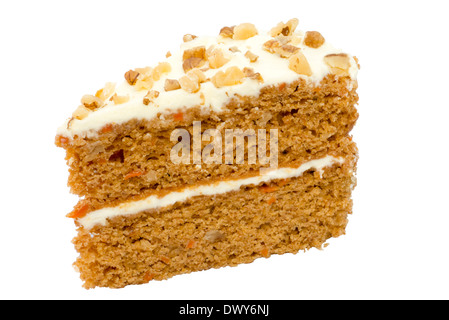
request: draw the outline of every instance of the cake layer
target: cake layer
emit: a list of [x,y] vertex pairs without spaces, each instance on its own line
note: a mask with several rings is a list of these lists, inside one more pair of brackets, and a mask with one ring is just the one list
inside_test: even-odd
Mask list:
[[164,207],[149,209],[129,215],[121,215],[110,218],[106,224],[96,223],[88,229],[80,225],[74,244],[80,255],[74,265],[79,271],[86,288],[101,286],[116,288],[156,280],[166,279],[175,275],[196,271],[251,262],[260,257],[267,257],[273,254],[293,253],[313,247],[320,248],[328,238],[343,235],[347,221],[347,215],[351,213],[352,203],[350,197],[354,183],[355,157],[347,157],[343,163],[336,162],[333,166],[326,166],[319,170],[310,168],[297,177],[286,179],[276,179],[255,184],[242,185],[239,189],[219,194],[194,196]]
[[[181,121],[168,120],[164,121],[134,120],[121,125],[113,125],[108,132],[100,133],[98,138],[83,138],[79,137],[64,145],[67,151],[67,158],[70,169],[69,185],[74,193],[84,196],[93,209],[168,188],[210,181],[224,177],[237,178],[250,171],[258,171],[260,167],[269,167],[272,163],[262,165],[259,160],[251,165],[248,160],[248,149],[245,143],[244,162],[237,165],[237,154],[234,149],[231,165],[226,163],[224,150],[221,163],[215,163],[196,165],[193,161],[193,150],[188,164],[174,163],[171,158],[171,150],[177,142],[170,139],[174,129],[184,129],[188,131],[192,140],[194,136],[193,127],[194,121],[201,123],[201,132],[211,129],[219,130],[225,144],[225,130],[254,130],[265,129],[268,134],[272,128],[277,130],[277,164],[281,167],[299,164],[332,153],[344,155],[351,151],[351,142],[347,135],[356,122],[358,114],[354,106],[358,98],[350,78],[329,76],[318,87],[310,86],[303,81],[281,87],[273,87],[263,90],[258,98],[245,97],[228,105],[226,111],[206,113],[197,108],[187,109]],[[213,140],[203,140],[201,150]],[[269,139],[266,144],[267,154],[271,153]]]

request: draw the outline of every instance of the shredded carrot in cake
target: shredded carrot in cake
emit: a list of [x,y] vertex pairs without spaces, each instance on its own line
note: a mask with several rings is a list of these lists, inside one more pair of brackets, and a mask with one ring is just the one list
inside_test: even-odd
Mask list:
[[268,193],[273,192],[279,189],[278,188],[277,186],[263,186],[258,189],[263,193]]
[[125,175],[123,179],[126,180],[131,178],[140,176],[144,174],[144,172],[143,171],[135,170],[136,171],[132,171],[126,175]]
[[265,248],[260,251],[262,252],[260,252],[263,257],[267,258],[269,254],[268,255],[268,250],[269,249]]
[[267,203],[270,205],[276,201],[276,199],[277,198],[273,197],[269,199],[268,199]]
[[170,263],[170,259],[169,258],[165,256],[161,256],[160,259],[160,260],[166,264],[169,264]]
[[186,246],[186,249],[190,249],[194,247],[196,243],[194,240],[189,240],[189,241]]
[[112,124],[108,124],[106,125],[101,129],[101,133],[106,133],[111,132],[113,128]]
[[70,218],[80,218],[84,217],[87,213],[88,212],[89,206],[87,203],[83,204],[78,203],[74,208],[74,210],[68,214],[66,216]]
[[144,281],[147,282],[151,281],[154,277],[155,276],[154,274],[147,271],[144,276]]
[[173,115],[174,120],[179,121],[183,121],[183,113],[181,112],[174,114]]

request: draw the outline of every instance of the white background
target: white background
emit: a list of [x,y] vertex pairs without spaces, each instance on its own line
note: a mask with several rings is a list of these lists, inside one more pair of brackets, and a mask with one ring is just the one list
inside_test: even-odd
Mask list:
[[[242,1],[52,1],[2,1],[0,5],[0,182],[0,298],[6,299],[449,299],[449,217],[448,130],[449,124],[448,37],[449,25],[444,1]],[[273,25],[297,16],[301,30],[318,30],[333,44],[358,57],[361,65],[359,76],[359,120],[352,134],[359,147],[358,185],[353,195],[354,209],[345,236],[331,240],[325,251],[314,250],[257,260],[252,264],[195,273],[117,290],[105,289],[85,290],[71,265],[77,255],[70,241],[76,233],[73,221],[65,217],[78,199],[66,188],[68,174],[63,150],[54,146],[55,131],[77,106],[82,95],[95,92],[108,81],[121,80],[124,73],[131,68],[155,64],[163,59],[166,52],[178,48],[184,34],[215,35],[224,26],[252,22],[261,30],[269,30]]]

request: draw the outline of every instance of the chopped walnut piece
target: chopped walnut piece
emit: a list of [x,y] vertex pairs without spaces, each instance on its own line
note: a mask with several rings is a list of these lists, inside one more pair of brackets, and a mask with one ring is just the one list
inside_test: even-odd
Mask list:
[[324,44],[325,40],[323,36],[320,33],[316,31],[309,31],[305,33],[304,43],[305,45],[312,48],[318,48]]
[[231,60],[229,59],[231,58],[226,57],[224,52],[222,49],[211,46],[206,52],[206,56],[209,63],[210,68],[215,69],[217,69],[221,67]]
[[355,56],[353,56],[353,58],[356,63],[359,70],[360,70],[360,66],[358,58]]
[[149,90],[147,94],[143,99],[143,103],[146,105],[148,105],[148,104],[159,96],[159,92],[155,90]]
[[205,59],[206,49],[204,46],[198,46],[188,49],[186,49],[183,53],[183,61],[193,57],[198,58]]
[[120,104],[127,102],[130,99],[128,95],[124,96],[119,96],[115,93],[110,99],[112,101],[117,105]]
[[101,89],[96,92],[95,96],[103,101],[106,101],[114,93],[115,89],[115,83],[109,82],[107,83],[106,83],[104,88]]
[[183,76],[179,79],[179,83],[182,89],[190,93],[194,93],[199,91],[200,87],[199,83],[200,82],[196,81],[188,76]]
[[245,57],[249,59],[251,63],[252,62],[256,62],[259,56],[255,54],[250,51],[248,51],[245,53]]
[[136,68],[135,71],[139,72],[139,75],[136,82],[134,86],[138,90],[148,90],[152,88],[153,84],[153,80],[152,75],[153,69],[150,67],[146,67],[144,68]]
[[259,81],[259,82],[263,82],[264,81],[260,73],[255,73],[253,69],[245,67],[243,70],[243,72],[247,78],[248,78]]
[[229,50],[230,51],[234,53],[239,52],[241,52],[237,46],[232,46],[234,47],[230,47]]
[[245,75],[242,70],[235,66],[231,67],[230,67],[224,71],[220,70],[211,78],[211,82],[218,88],[225,86],[230,86],[238,84],[244,79]]
[[309,76],[313,75],[309,64],[306,58],[302,52],[298,51],[293,55],[289,58],[289,68],[299,74]]
[[165,80],[164,89],[166,91],[171,91],[176,90],[181,88],[180,84],[179,84],[178,80],[174,79],[167,79]]
[[126,81],[131,85],[134,85],[137,80],[139,73],[138,72],[133,70],[130,70],[126,72],[124,78],[125,76]]
[[81,105],[73,112],[72,117],[76,119],[81,120],[87,117],[87,115],[92,111],[83,105]]
[[234,33],[232,37],[235,40],[245,40],[254,36],[258,34],[258,32],[256,28],[253,24],[249,23],[243,23],[233,28]]
[[349,73],[350,64],[349,57],[348,55],[344,53],[339,53],[341,54],[329,54],[324,57],[324,61],[330,68],[332,73],[336,75],[348,75]]
[[231,26],[233,27],[223,27],[220,31],[219,35],[226,38],[232,38],[234,34],[234,30],[235,26]]
[[186,59],[183,63],[183,68],[184,72],[188,72],[190,70],[195,68],[199,68],[203,66],[204,65],[206,61],[203,59],[195,57],[194,57]]
[[183,41],[186,42],[192,41],[194,39],[198,37],[196,36],[191,34],[187,34],[183,36]]
[[288,58],[294,54],[299,51],[299,48],[289,44],[285,44],[278,48],[277,48],[276,52],[279,53],[282,58]]
[[199,83],[202,83],[206,81],[206,77],[204,73],[204,72],[199,69],[195,68],[187,72],[187,76],[191,78],[193,80]]
[[226,236],[221,232],[217,230],[211,230],[207,232],[206,233],[203,238],[205,240],[212,243],[220,241],[226,238]]
[[93,110],[102,107],[104,103],[101,99],[93,95],[84,95],[81,99],[81,103],[87,108],[91,110]]
[[296,28],[298,24],[298,19],[294,18],[292,19],[291,19],[286,23],[281,22],[275,27],[270,30],[270,34],[273,38],[274,37],[281,35],[288,36],[292,35]]
[[273,39],[271,40],[269,40],[263,44],[263,49],[271,53],[276,53],[279,48],[280,48],[281,44],[277,40]]
[[152,77],[154,81],[158,81],[160,78],[162,74],[167,73],[171,71],[171,65],[167,62],[160,62],[152,71]]

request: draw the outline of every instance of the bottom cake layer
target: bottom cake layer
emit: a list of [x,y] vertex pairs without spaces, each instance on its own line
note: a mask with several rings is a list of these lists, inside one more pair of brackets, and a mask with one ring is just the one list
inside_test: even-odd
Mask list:
[[74,265],[78,269],[85,288],[104,287],[119,288],[127,285],[147,283],[151,280],[162,280],[177,275],[202,270],[251,262],[260,257],[268,257],[272,254],[294,253],[314,247],[320,248],[327,239],[344,234],[348,216],[352,209],[351,192],[355,183],[355,159],[346,159],[345,161],[319,170],[311,168],[297,177],[286,179],[277,179],[257,185],[246,185],[237,190],[215,195],[200,195],[160,208],[152,209],[129,215],[121,215],[110,218],[106,224],[97,224],[89,229],[79,226],[77,237],[73,241],[80,255]]

